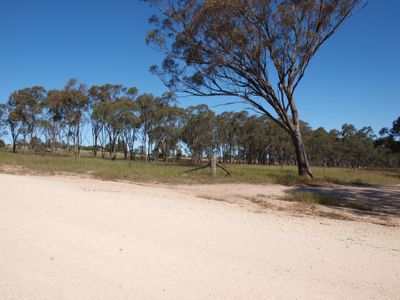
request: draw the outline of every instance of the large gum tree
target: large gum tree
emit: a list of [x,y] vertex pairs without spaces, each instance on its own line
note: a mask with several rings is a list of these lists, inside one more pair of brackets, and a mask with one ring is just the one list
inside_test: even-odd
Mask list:
[[363,5],[362,0],[185,0],[144,0],[157,8],[157,14],[150,17],[150,22],[155,27],[147,33],[147,44],[165,54],[165,58],[160,66],[154,66],[150,69],[160,77],[167,86],[175,92],[198,96],[221,96],[238,97],[252,106],[256,110],[274,121],[289,134],[295,149],[299,175],[308,177],[312,177],[300,129],[300,121],[295,99],[295,92],[312,58],[324,42],[328,40],[349,17]]

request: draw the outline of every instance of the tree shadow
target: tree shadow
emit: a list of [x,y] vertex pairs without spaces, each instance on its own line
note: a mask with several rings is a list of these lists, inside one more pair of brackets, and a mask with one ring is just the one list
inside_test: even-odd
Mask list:
[[333,186],[303,186],[297,187],[292,190],[294,192],[308,192],[335,197],[338,200],[335,206],[353,209],[355,214],[366,215],[376,215],[387,214],[400,216],[400,186],[363,186],[365,187],[343,186],[335,185]]

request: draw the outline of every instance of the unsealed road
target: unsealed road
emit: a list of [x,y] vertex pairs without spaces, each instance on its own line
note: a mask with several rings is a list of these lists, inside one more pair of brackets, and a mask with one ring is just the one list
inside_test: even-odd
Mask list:
[[[336,299],[340,298],[363,299],[400,299],[400,228],[316,218],[300,218],[274,212],[256,213],[247,207],[197,198],[193,195],[169,188],[108,182],[76,178],[20,176],[0,174],[0,299],[269,299]],[[264,194],[269,194],[267,185]]]

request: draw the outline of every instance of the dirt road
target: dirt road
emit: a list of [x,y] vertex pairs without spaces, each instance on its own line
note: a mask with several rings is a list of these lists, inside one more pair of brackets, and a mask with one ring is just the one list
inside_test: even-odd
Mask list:
[[[234,205],[224,202],[201,199],[191,192],[147,185],[137,185],[76,178],[21,176],[0,174],[0,299],[270,299],[400,299],[400,228],[365,223],[292,216],[273,211],[258,213],[246,205]],[[265,186],[262,195],[281,193],[280,188]],[[235,185],[224,188],[234,189]]]

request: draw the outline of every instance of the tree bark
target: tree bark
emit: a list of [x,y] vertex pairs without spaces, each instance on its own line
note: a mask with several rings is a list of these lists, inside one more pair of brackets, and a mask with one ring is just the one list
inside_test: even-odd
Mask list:
[[122,140],[122,144],[124,155],[124,159],[127,160],[128,158],[128,152],[127,145],[124,140]]
[[145,137],[143,140],[143,159],[146,161],[144,162],[148,162],[147,146],[147,141]]
[[296,158],[298,169],[298,174],[303,177],[312,178],[313,178],[313,175],[307,159],[307,156],[305,150],[304,144],[302,139],[302,135],[300,129],[299,124],[296,124],[294,130],[290,134],[295,148]]
[[111,160],[116,160],[117,156],[116,151],[116,146],[115,142],[116,144],[115,140],[111,145]]
[[300,128],[300,123],[297,108],[293,98],[293,86],[288,86],[290,87],[286,87],[285,91],[288,101],[292,115],[292,124],[287,124],[289,130],[289,134],[291,137],[295,148],[296,158],[298,169],[298,175],[304,177],[309,178],[313,178],[313,173],[312,175],[311,169],[309,165],[305,149]]
[[216,167],[217,169],[217,158],[215,154],[212,154],[210,162],[211,168],[211,173],[212,177],[217,177],[217,172]]
[[75,156],[79,158],[80,158],[80,145],[81,141],[80,136],[81,138],[80,126],[78,125],[76,130],[76,134],[75,149]]
[[113,134],[114,137],[109,137],[110,152],[110,156],[111,160],[116,160],[117,154],[116,155],[116,150],[117,144],[116,146],[117,141],[117,137],[116,134]]
[[93,149],[93,153],[94,157],[97,157],[97,151],[98,151],[97,147],[98,147],[97,143],[97,139],[98,139],[97,135],[93,135],[94,143]]

